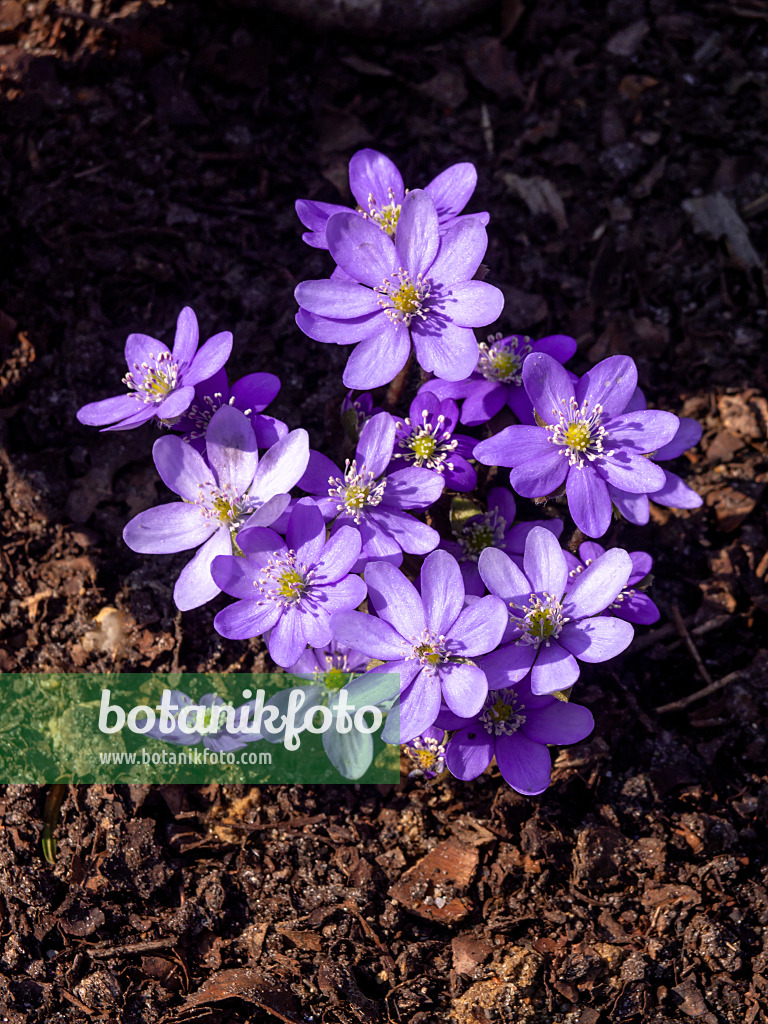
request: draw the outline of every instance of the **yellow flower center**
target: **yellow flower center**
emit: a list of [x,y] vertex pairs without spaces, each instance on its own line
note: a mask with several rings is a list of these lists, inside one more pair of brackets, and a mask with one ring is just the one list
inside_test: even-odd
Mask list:
[[587,423],[575,421],[569,424],[565,434],[565,442],[568,447],[575,451],[585,451],[590,445],[592,440],[590,427]]
[[395,235],[402,205],[391,202],[378,211],[371,214],[372,219],[376,221],[383,230],[391,237]]
[[436,665],[440,663],[441,659],[440,653],[436,651],[433,644],[425,643],[418,646],[414,649],[414,653],[418,659],[429,664]]
[[432,435],[425,433],[420,435],[415,436],[410,446],[417,460],[427,460],[434,454],[436,446],[436,440]]
[[404,314],[414,314],[420,309],[420,297],[416,288],[410,281],[405,281],[391,296],[392,305],[399,311]]
[[346,683],[350,677],[348,673],[339,668],[332,668],[325,673],[323,677],[323,684],[327,690],[336,691],[340,690]]
[[547,609],[542,609],[531,612],[528,617],[528,631],[530,636],[538,638],[546,639],[554,633],[556,628],[552,618],[551,612]]
[[280,575],[277,581],[277,593],[282,597],[289,599],[297,597],[306,589],[306,583],[301,573],[294,569],[288,569]]

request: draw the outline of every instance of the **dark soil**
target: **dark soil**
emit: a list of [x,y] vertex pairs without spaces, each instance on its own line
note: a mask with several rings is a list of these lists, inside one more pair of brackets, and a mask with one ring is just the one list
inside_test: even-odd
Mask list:
[[[192,304],[206,332],[235,331],[234,375],[266,368],[283,378],[274,412],[334,454],[344,351],[308,342],[293,325],[295,283],[328,273],[328,257],[302,245],[292,202],[299,196],[347,202],[345,167],[353,150],[369,144],[391,154],[414,186],[461,158],[477,162],[480,181],[472,209],[491,211],[488,279],[505,287],[509,301],[499,329],[578,337],[577,371],[615,351],[634,356],[650,403],[701,419],[704,442],[677,467],[705,498],[704,509],[688,514],[656,509],[646,529],[616,525],[609,541],[655,553],[654,595],[666,613],[622,658],[583,674],[578,699],[596,713],[595,736],[558,756],[551,790],[537,800],[518,797],[492,772],[467,785],[448,777],[428,786],[288,788],[72,787],[62,805],[55,868],[41,860],[44,789],[6,787],[0,836],[0,1005],[3,1021],[261,1022],[680,1022],[747,1024],[768,1020],[766,660],[768,543],[764,492],[768,477],[765,285],[759,260],[768,240],[768,16],[760,0],[706,4],[676,0],[507,0],[497,18],[436,39],[382,43],[316,35],[241,3],[146,0],[1,0],[0,5],[0,302],[1,670],[249,670],[269,667],[261,645],[226,642],[211,630],[211,607],[179,616],[170,596],[182,560],[134,556],[119,539],[127,518],[163,497],[150,457],[153,431],[101,435],[75,423],[77,406],[117,392],[125,335],[140,329],[168,339],[181,306]],[[727,226],[705,229],[683,202],[721,192],[733,204]],[[723,679],[690,704],[659,710]]]

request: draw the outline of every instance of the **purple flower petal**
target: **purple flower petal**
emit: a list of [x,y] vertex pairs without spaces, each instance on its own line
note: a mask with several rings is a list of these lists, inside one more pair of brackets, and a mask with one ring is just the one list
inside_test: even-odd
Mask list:
[[278,603],[269,601],[261,604],[252,600],[241,600],[227,607],[218,613],[214,619],[214,627],[220,635],[226,638],[238,640],[249,639],[260,635],[273,627],[281,613],[281,607]]
[[128,547],[135,552],[146,554],[167,554],[194,548],[203,543],[218,529],[218,524],[205,517],[199,506],[176,502],[155,507],[140,513],[127,523],[123,531],[123,538]]
[[483,657],[478,663],[486,675],[489,689],[504,689],[521,681],[530,671],[536,655],[536,648],[530,644],[522,644],[511,643],[503,646]]
[[[337,611],[353,610],[365,600],[367,592],[367,587],[363,580],[357,575],[348,575],[332,583],[324,583],[318,589],[322,596],[323,608],[330,615]],[[323,646],[311,640],[312,646]],[[323,643],[330,642],[330,635],[328,640]]]
[[398,265],[406,269],[414,280],[420,274],[426,275],[436,256],[439,244],[439,229],[437,213],[434,202],[429,194],[422,190],[413,190],[404,198],[398,221],[395,242]]
[[422,368],[447,381],[459,381],[469,376],[477,362],[479,350],[474,333],[471,329],[441,320],[438,327],[429,321],[416,320],[410,325],[418,361]]
[[161,355],[165,358],[170,360],[170,350],[160,341],[147,335],[139,333],[133,333],[128,336],[125,345],[125,357],[129,370],[134,370],[144,362],[153,363],[156,357]]
[[354,349],[349,358],[342,378],[345,386],[351,389],[367,389],[381,386],[392,381],[404,366],[410,352],[410,339],[407,327],[402,323],[392,323],[382,312],[376,334],[364,340]]
[[565,624],[558,639],[560,644],[580,660],[589,663],[601,663],[623,652],[633,640],[634,632],[632,625],[624,620],[612,617],[601,616]]
[[523,497],[536,498],[543,498],[557,490],[566,478],[569,468],[567,460],[554,451],[549,456],[523,463],[510,470],[510,483],[514,490]]
[[232,550],[230,529],[227,525],[222,525],[216,531],[198,550],[194,556],[181,571],[174,588],[174,600],[180,611],[187,611],[201,606],[214,598],[220,592],[211,575],[211,562],[218,555],[229,554]]
[[197,352],[190,366],[186,371],[183,378],[185,385],[195,385],[208,379],[225,365],[232,351],[233,339],[231,332],[222,332],[207,340]]
[[291,432],[266,452],[258,463],[251,487],[250,495],[264,501],[276,494],[284,494],[297,484],[305,472],[309,458],[308,436],[306,431],[300,428]]
[[205,434],[207,459],[215,471],[219,487],[230,489],[240,495],[249,488],[254,478],[258,462],[258,454],[254,432],[249,420],[242,412],[229,405],[224,405],[217,409],[210,421]]
[[635,525],[644,525],[649,521],[650,508],[647,494],[631,494],[609,485],[608,492],[611,500],[621,515]]
[[441,689],[438,677],[422,669],[408,688],[402,693],[399,709],[399,720],[400,742],[404,743],[418,735],[434,724],[441,705]]
[[454,323],[464,327],[476,327],[485,326],[496,320],[500,315],[504,305],[504,296],[500,289],[485,282],[471,280],[461,284],[455,284],[452,288],[451,294],[446,304],[446,313]]
[[625,594],[622,600],[610,609],[611,613],[618,618],[623,619],[631,623],[641,625],[650,625],[660,620],[660,610],[647,594],[639,592]]
[[247,375],[240,379],[232,386],[231,395],[237,408],[243,410],[248,409],[252,412],[261,412],[279,393],[281,385],[279,378],[271,373],[259,372]]
[[309,450],[309,456],[306,470],[298,482],[300,488],[312,494],[327,495],[331,479],[344,479],[344,473],[325,455],[314,450]]
[[499,515],[503,516],[508,528],[513,524],[516,517],[516,504],[512,494],[506,487],[494,487],[489,490],[487,497],[487,502],[489,510],[496,509]]
[[295,319],[296,324],[308,337],[319,342],[341,345],[351,345],[377,336],[382,330],[381,310],[377,307],[376,311],[347,319],[334,319],[310,313],[305,309],[299,309]]
[[[441,537],[438,532],[407,513],[395,508],[386,508],[381,505],[368,513],[369,527],[377,532],[380,542],[382,534],[396,542],[398,549],[409,553],[424,555],[436,548]],[[370,554],[365,544],[363,553]]]
[[293,509],[287,526],[286,541],[288,548],[296,552],[299,563],[309,566],[314,566],[322,553],[325,543],[326,533],[324,520],[319,510],[311,498],[305,498],[297,502]]
[[246,520],[240,531],[248,530],[254,527],[265,527],[275,525],[287,510],[291,502],[290,494],[279,494],[270,498],[254,511]]
[[425,191],[431,196],[441,220],[453,217],[460,213],[473,194],[477,181],[477,172],[473,163],[463,162],[452,165],[439,174],[425,187]]
[[[510,467],[517,467],[530,461],[539,460],[549,460],[558,453],[549,440],[549,435],[545,429],[537,426],[521,425],[512,425],[503,429],[492,437],[477,444],[473,454],[476,459],[486,465]],[[560,461],[565,461],[558,455]]]
[[524,795],[536,795],[545,791],[551,782],[551,758],[547,747],[533,741],[520,732],[507,736],[498,736],[495,748],[497,764],[504,779],[513,789]]
[[595,464],[596,470],[608,484],[629,493],[652,493],[664,485],[664,469],[642,455],[636,455],[625,449],[619,449],[615,455],[602,457]]
[[361,553],[357,563],[353,567],[353,572],[361,572],[371,560],[384,560],[396,567],[401,566],[403,559],[402,546],[387,528],[386,523],[379,523],[370,517],[361,521],[357,527],[362,539]]
[[550,335],[533,342],[532,349],[535,352],[542,352],[552,357],[558,362],[562,364],[568,361],[575,353],[577,348],[577,344],[575,340],[569,336],[559,335]]
[[508,615],[503,601],[495,596],[486,596],[464,608],[446,635],[449,642],[450,649],[464,657],[472,658],[488,653],[499,645],[508,622]]
[[260,576],[260,567],[246,558],[229,554],[215,556],[211,563],[211,575],[218,588],[225,593],[242,600],[258,603],[259,593],[256,588],[256,584]]
[[376,206],[387,205],[390,201],[389,195],[390,189],[393,194],[392,200],[397,204],[402,203],[405,192],[402,176],[394,163],[386,155],[371,149],[364,149],[355,153],[349,162],[349,175],[350,189],[360,207],[367,212],[371,198]]
[[270,559],[274,553],[287,551],[286,542],[274,530],[263,527],[252,527],[241,531],[237,538],[238,545],[247,557],[249,562],[259,565],[265,565]]
[[446,551],[435,550],[425,559],[421,573],[421,592],[427,628],[435,634],[445,635],[456,620],[463,607],[465,592],[461,571],[455,558]]
[[538,709],[526,709],[526,720],[522,727],[522,731],[531,741],[542,744],[570,744],[584,740],[594,729],[594,719],[591,712],[583,706],[559,700],[555,700],[545,707]]
[[403,654],[403,642],[401,637],[391,625],[379,618],[356,611],[334,613],[331,624],[334,638],[338,643],[344,644],[369,656],[384,661],[401,661]]
[[206,482],[213,483],[213,475],[200,454],[193,449],[179,437],[172,435],[167,435],[158,439],[153,446],[153,457],[157,471],[166,486],[188,502],[195,502],[200,495],[200,486]]
[[363,471],[363,467],[375,477],[380,476],[389,464],[392,457],[396,433],[395,422],[392,416],[386,412],[381,412],[369,419],[366,423],[361,432],[356,452],[356,458],[359,470]]
[[[76,415],[79,422],[89,426],[99,426],[116,422],[143,409],[142,405],[134,393],[126,395],[122,395],[87,404],[79,409]],[[155,413],[151,410],[149,418]]]
[[626,413],[614,418],[607,424],[608,436],[608,446],[612,447],[629,448],[635,452],[643,454],[654,452],[676,436],[679,420],[671,413],[655,410],[646,410],[637,412]]
[[281,614],[270,633],[267,642],[270,655],[279,666],[286,668],[295,662],[306,646],[307,642],[303,625],[303,618],[297,607],[288,606],[283,609]]
[[366,568],[364,576],[368,589],[369,601],[379,617],[389,624],[404,638],[416,638],[426,629],[426,623],[424,609],[421,597],[413,584],[397,569],[385,562],[370,563]]
[[600,537],[607,531],[611,520],[611,502],[606,485],[591,465],[585,464],[581,467],[571,467],[568,473],[566,490],[570,512],[576,524],[589,537]]
[[642,580],[652,571],[653,565],[653,560],[648,553],[641,551],[628,552],[632,563],[632,571],[629,578],[628,585],[632,586]]
[[196,316],[190,307],[185,307],[179,314],[173,348],[174,361],[181,366],[186,366],[191,363],[197,349],[199,338],[198,322]]
[[427,508],[438,499],[444,489],[444,482],[441,476],[433,471],[418,467],[410,467],[391,473],[386,479],[386,487],[379,510],[393,507],[398,509]]
[[565,558],[559,542],[549,530],[538,527],[531,530],[526,541],[524,556],[524,571],[535,593],[546,593],[558,598],[564,593],[568,577],[568,571]]
[[296,300],[303,309],[321,316],[345,320],[380,311],[377,293],[361,285],[340,282],[326,279],[302,281],[296,288],[294,293]]
[[503,407],[506,401],[507,390],[506,386],[495,381],[488,381],[478,380],[473,386],[462,407],[460,422],[469,426],[481,425],[487,422]]
[[456,714],[466,718],[475,717],[481,710],[488,693],[488,687],[485,675],[478,666],[471,664],[450,662],[440,666],[439,671],[442,693],[448,708]]
[[580,619],[597,615],[608,607],[627,585],[632,568],[632,562],[627,552],[619,548],[614,548],[599,557],[583,572],[577,576],[564,600],[564,612],[570,619]]
[[581,673],[576,659],[555,640],[540,646],[531,671],[531,688],[534,695],[550,694],[556,691],[566,689],[575,683]]
[[494,742],[492,736],[476,723],[456,733],[447,746],[445,758],[448,769],[456,777],[465,781],[473,780],[483,773],[490,763],[494,755]]
[[348,573],[359,557],[360,553],[362,540],[359,531],[350,526],[341,526],[328,540],[315,567],[314,579],[320,583],[334,583]]
[[657,450],[655,458],[660,461],[677,458],[700,441],[702,434],[702,425],[695,420],[685,417],[680,417],[678,429],[672,440]]
[[663,487],[651,494],[651,499],[661,505],[682,509],[691,509],[700,507],[702,503],[702,497],[691,488],[677,475],[665,469],[665,481]]
[[174,420],[185,412],[193,402],[195,395],[195,388],[190,385],[175,388],[163,401],[152,407],[155,416],[161,420]]
[[357,212],[346,212],[333,215],[326,225],[326,237],[330,253],[339,266],[352,278],[371,288],[379,286],[391,275],[396,266],[395,246],[387,234],[375,222],[361,218]]
[[271,416],[260,414],[254,414],[249,417],[256,438],[257,448],[262,449],[268,448],[289,434],[289,428],[285,423]]
[[574,390],[570,376],[558,361],[543,352],[532,352],[525,360],[523,367],[523,383],[528,396],[541,419],[547,423],[557,423],[559,414],[567,409],[570,401],[574,396]]
[[463,218],[448,228],[441,238],[437,255],[429,271],[430,279],[449,287],[457,283],[472,279],[481,263],[487,248],[487,234],[480,221]]
[[579,406],[586,400],[591,411],[599,403],[603,409],[603,419],[607,420],[620,415],[625,409],[633,395],[637,385],[637,369],[633,360],[628,356],[616,355],[603,360],[581,377],[576,386],[576,396]]
[[497,548],[488,547],[481,552],[478,563],[479,574],[491,593],[501,598],[507,606],[521,604],[525,602],[530,595],[532,588],[530,582],[523,573],[507,554]]

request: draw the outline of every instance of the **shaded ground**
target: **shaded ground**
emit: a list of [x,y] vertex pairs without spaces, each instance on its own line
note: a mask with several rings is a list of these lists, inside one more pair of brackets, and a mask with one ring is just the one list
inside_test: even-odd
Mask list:
[[[657,510],[647,528],[614,527],[610,540],[657,554],[655,596],[668,615],[621,658],[585,675],[577,698],[596,712],[594,738],[559,755],[552,789],[539,799],[518,798],[490,774],[469,785],[448,778],[429,787],[216,789],[79,787],[64,799],[55,869],[40,862],[44,793],[30,786],[5,791],[0,836],[0,1006],[7,1021],[403,1021],[747,1022],[768,1020],[766,708],[766,515],[762,497],[768,477],[764,285],[759,260],[768,236],[768,43],[763,5],[624,0],[603,4],[544,1],[504,5],[505,19],[474,24],[446,39],[383,44],[315,36],[234,2],[0,2],[0,345],[2,545],[0,670],[250,670],[268,665],[258,640],[243,648],[210,631],[211,609],[176,615],[169,585],[182,561],[136,557],[117,540],[125,520],[162,495],[149,455],[153,432],[101,436],[76,425],[76,407],[117,391],[125,335],[141,328],[168,338],[181,305],[194,305],[204,331],[235,330],[235,373],[271,369],[285,382],[273,411],[332,453],[345,352],[307,343],[293,325],[295,282],[327,272],[326,257],[303,246],[291,204],[297,196],[346,201],[345,166],[353,150],[369,143],[392,154],[413,186],[460,158],[475,160],[481,178],[473,208],[490,210],[489,280],[504,286],[509,300],[500,328],[536,334],[567,331],[579,339],[578,370],[614,351],[634,356],[650,403],[701,419],[704,442],[679,468],[706,499],[703,511],[689,515]],[[731,214],[713,226],[713,205],[681,205],[719,192],[732,201]],[[656,710],[725,677],[728,684],[680,710]],[[121,617],[118,637],[103,625],[113,607]],[[689,635],[686,641],[671,617],[676,606]]]

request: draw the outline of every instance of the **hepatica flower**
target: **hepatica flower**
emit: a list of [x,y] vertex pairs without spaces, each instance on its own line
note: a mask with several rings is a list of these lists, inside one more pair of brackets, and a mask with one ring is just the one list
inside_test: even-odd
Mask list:
[[489,591],[501,599],[508,610],[509,618],[501,647],[479,661],[491,689],[500,689],[515,684],[530,672],[533,694],[546,694],[570,687],[581,674],[578,662],[599,663],[616,656],[628,647],[633,637],[633,627],[622,619],[601,616],[627,585],[633,566],[629,555],[623,549],[612,549],[601,556],[569,585],[568,564],[558,541],[548,530],[536,526],[527,536],[522,571],[506,553],[490,547],[482,552],[478,565],[480,574]]
[[463,780],[472,780],[481,774],[495,757],[502,776],[513,789],[524,795],[537,795],[547,789],[551,780],[551,758],[547,744],[570,744],[586,738],[593,731],[594,721],[591,712],[584,706],[533,693],[527,679],[515,686],[490,691],[479,714],[468,721],[446,711],[441,711],[437,721],[442,728],[458,730],[448,743],[445,757],[446,765],[453,775]]
[[409,778],[421,778],[428,780],[436,778],[446,770],[445,756],[446,752],[445,732],[442,728],[430,727],[421,734],[415,737],[405,745],[405,752],[415,767],[409,772]]
[[468,461],[477,440],[468,436],[454,433],[458,417],[458,406],[450,399],[441,400],[428,392],[415,396],[410,406],[408,418],[396,421],[396,440],[392,463],[396,467],[399,462],[429,469],[443,475],[447,487],[460,492],[472,491],[477,486],[477,473]]
[[[178,745],[193,746],[202,742],[205,747],[214,752],[229,752],[241,749],[250,742],[261,737],[257,736],[245,739],[226,730],[226,719],[225,714],[218,715],[218,721],[214,720],[214,707],[227,707],[221,697],[214,693],[204,695],[197,703],[181,691],[173,690],[170,694],[170,705],[175,706],[177,710],[171,713],[174,725],[170,733],[161,731],[159,718],[144,734],[158,740]],[[182,712],[186,712],[185,717],[187,728],[182,730],[178,721]]]
[[511,555],[520,568],[526,539],[533,528],[542,527],[559,539],[563,529],[563,521],[556,519],[515,523],[516,505],[513,496],[507,489],[499,487],[490,489],[487,498],[487,510],[463,518],[459,524],[452,523],[455,541],[443,540],[440,546],[458,559],[467,595],[482,596],[486,591],[478,569],[479,557],[485,549],[491,547],[499,549]]
[[546,353],[533,353],[524,361],[523,384],[543,426],[519,425],[508,427],[476,447],[473,454],[483,464],[511,467],[510,484],[520,495],[531,498],[544,497],[558,490],[564,483],[570,511],[577,526],[591,538],[603,536],[611,522],[611,486],[631,495],[649,495],[665,486],[664,471],[646,457],[671,441],[679,427],[678,418],[671,413],[655,410],[624,412],[636,389],[637,371],[633,360],[625,356],[613,356],[599,363],[574,385],[563,366]]
[[223,405],[229,405],[241,411],[249,420],[254,431],[257,445],[260,449],[268,448],[289,433],[287,424],[262,412],[275,397],[280,389],[280,379],[271,373],[256,373],[245,376],[229,387],[226,371],[223,367],[211,377],[197,386],[193,403],[172,428],[197,450],[203,452],[205,448],[205,434],[213,414]]
[[188,610],[204,604],[220,592],[209,571],[214,556],[233,553],[232,540],[244,527],[271,525],[291,501],[288,492],[297,482],[306,468],[309,452],[306,430],[294,430],[271,448],[259,459],[253,428],[244,413],[226,404],[215,412],[207,428],[205,457],[177,436],[168,435],[156,440],[153,450],[155,465],[164,483],[182,499],[140,513],[126,525],[123,535],[126,544],[134,551],[151,554],[165,554],[200,548],[182,571],[174,589],[174,599],[179,610]]
[[169,350],[162,342],[143,334],[131,334],[126,341],[125,354],[128,370],[123,382],[127,389],[127,394],[84,405],[76,415],[82,424],[100,426],[107,430],[121,430],[135,428],[155,418],[164,422],[172,422],[189,408],[195,396],[195,386],[211,377],[224,366],[231,352],[233,340],[231,332],[223,332],[212,337],[198,350],[199,333],[197,319],[191,308],[185,307],[179,315],[173,349]]
[[533,352],[544,352],[561,364],[568,361],[576,351],[575,339],[562,335],[553,335],[534,341],[523,335],[503,336],[499,333],[479,345],[480,352],[476,367],[467,380],[455,382],[432,380],[425,383],[420,390],[433,392],[440,397],[464,399],[459,422],[471,426],[484,424],[507,405],[522,424],[534,424],[535,420],[532,403],[523,386],[522,369],[525,358]]
[[443,699],[453,712],[469,718],[480,710],[488,688],[484,672],[472,660],[494,649],[500,641],[508,619],[502,600],[488,595],[465,607],[462,577],[455,559],[445,551],[437,550],[425,558],[420,575],[420,592],[399,570],[384,562],[370,563],[364,572],[373,616],[354,611],[335,614],[332,625],[337,642],[344,643],[383,663],[349,685],[349,697],[365,703],[368,694],[376,690],[379,675],[399,675],[401,697],[398,726],[388,719],[381,737],[387,742],[406,742],[433,725]]
[[[349,169],[350,189],[357,203],[357,214],[376,226],[390,237],[395,237],[406,191],[401,174],[394,163],[382,153],[368,148],[355,153],[350,162]],[[438,215],[439,230],[443,232],[458,220],[465,219],[458,216],[471,197],[477,183],[477,171],[472,163],[457,163],[448,168],[431,181],[424,189],[433,199]],[[348,208],[340,205],[306,200],[297,200],[296,210],[300,220],[310,230],[302,236],[306,243],[316,248],[327,249],[326,226],[329,218],[335,213],[348,212]],[[484,227],[490,221],[487,212],[469,215]]]
[[356,346],[349,359],[343,378],[346,387],[367,389],[391,382],[405,364],[413,343],[419,365],[445,380],[461,380],[470,374],[478,359],[478,346],[472,328],[489,324],[499,316],[503,305],[502,292],[489,284],[472,279],[487,248],[487,232],[477,220],[464,218],[440,236],[438,212],[429,193],[416,189],[403,200],[395,242],[375,224],[353,213],[339,213],[330,218],[325,230],[330,252],[345,278],[301,282],[294,293],[300,307],[296,323],[312,339],[323,342]]
[[361,577],[349,574],[360,553],[360,535],[350,527],[341,528],[327,541],[323,517],[311,499],[301,499],[293,509],[288,522],[285,541],[271,529],[256,527],[240,532],[237,542],[245,557],[219,555],[213,562],[212,575],[219,588],[239,600],[217,614],[213,624],[220,634],[231,639],[248,639],[270,631],[266,642],[274,662],[285,668],[295,664],[307,646],[322,647],[331,641],[330,617],[334,612],[356,608],[366,597],[366,587]]
[[[628,552],[632,563],[632,569],[626,586],[606,609],[603,614],[612,615],[635,624],[648,625],[658,621],[660,617],[659,609],[647,594],[635,588],[652,572],[653,560],[648,553],[640,551]],[[605,553],[605,548],[592,540],[580,544],[578,559],[569,552],[564,552],[569,568],[569,584]]]
[[361,536],[361,564],[370,559],[385,559],[398,566],[402,563],[403,551],[415,554],[426,554],[438,545],[439,533],[411,516],[406,510],[426,508],[437,500],[443,489],[443,480],[440,475],[425,468],[409,467],[384,475],[392,459],[396,433],[394,419],[383,411],[367,421],[361,433],[354,459],[347,462],[343,471],[324,455],[312,450],[307,470],[299,485],[314,497],[326,521],[334,520],[334,530],[344,525],[354,526]]

